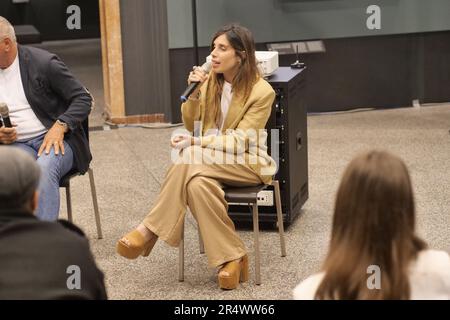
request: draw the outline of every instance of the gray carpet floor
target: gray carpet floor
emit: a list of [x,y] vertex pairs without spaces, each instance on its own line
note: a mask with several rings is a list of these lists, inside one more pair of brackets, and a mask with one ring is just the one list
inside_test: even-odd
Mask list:
[[[91,147],[94,159],[93,166],[103,226],[104,239],[97,241],[88,176],[76,177],[72,182],[74,222],[87,232],[96,261],[105,274],[108,294],[111,299],[290,299],[296,283],[318,270],[326,253],[329,240],[334,198],[344,168],[357,153],[374,148],[391,151],[404,159],[410,171],[415,191],[417,211],[417,232],[432,248],[450,250],[450,105],[434,106],[308,116],[309,199],[302,209],[302,213],[286,231],[288,255],[281,259],[277,232],[262,230],[260,239],[262,259],[261,263],[262,285],[256,286],[254,282],[253,259],[251,255],[251,280],[232,291],[222,291],[218,289],[215,270],[208,269],[206,256],[199,254],[196,226],[192,216],[188,216],[186,226],[185,281],[181,283],[177,280],[178,250],[158,241],[150,257],[128,261],[115,253],[115,243],[124,234],[136,226],[152,207],[170,161],[169,139],[172,129],[121,128],[116,130],[91,132]],[[59,54],[77,76],[91,89],[97,100],[97,108],[91,115],[91,126],[102,125],[103,95],[101,72],[101,58],[98,39],[72,43],[45,43],[43,47]],[[252,231],[238,230],[249,251],[253,250]],[[65,197],[62,192],[61,217],[66,217]]]

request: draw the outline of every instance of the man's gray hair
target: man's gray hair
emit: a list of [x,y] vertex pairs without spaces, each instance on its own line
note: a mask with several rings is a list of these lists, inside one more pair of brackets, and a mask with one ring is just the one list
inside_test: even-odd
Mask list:
[[8,38],[14,42],[16,42],[16,38],[15,31],[13,27],[10,22],[6,19],[4,17],[0,16],[0,40],[6,38]]
[[16,147],[10,146],[0,146],[0,214],[3,209],[24,209],[30,202],[34,193],[38,187],[40,176],[40,169],[35,160],[30,154]]

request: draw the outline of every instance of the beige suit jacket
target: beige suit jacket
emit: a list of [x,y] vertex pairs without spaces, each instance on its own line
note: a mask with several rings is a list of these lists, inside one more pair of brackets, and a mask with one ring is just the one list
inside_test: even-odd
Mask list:
[[214,117],[211,107],[207,105],[208,86],[207,82],[203,84],[200,90],[200,98],[196,100],[190,99],[181,105],[182,117],[185,128],[196,136],[200,137],[202,147],[232,153],[245,159],[245,164],[249,165],[260,177],[264,183],[270,183],[277,169],[276,162],[267,154],[267,133],[264,129],[270,116],[275,95],[274,91],[270,84],[261,77],[255,84],[250,94],[249,98],[245,101],[234,95],[230,104],[224,123],[222,131],[220,135],[208,135],[208,130],[216,128]]

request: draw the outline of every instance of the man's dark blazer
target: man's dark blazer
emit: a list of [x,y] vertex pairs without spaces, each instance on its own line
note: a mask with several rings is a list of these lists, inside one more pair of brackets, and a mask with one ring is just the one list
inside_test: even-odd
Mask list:
[[32,109],[38,118],[47,129],[51,128],[57,119],[58,119],[68,124],[70,130],[65,136],[65,141],[71,146],[74,156],[74,169],[81,173],[86,173],[92,158],[87,137],[83,123],[87,118],[91,110],[92,98],[85,88],[71,73],[63,62],[55,55],[44,50],[32,47],[19,45],[18,49],[21,77],[25,95]]
[[[55,222],[40,221],[29,212],[22,210],[0,209],[0,300],[7,299],[43,299],[47,300],[62,299],[107,299],[103,273],[98,268],[90,251],[89,244],[82,231],[68,221],[62,220]],[[69,266],[79,266],[80,288],[69,286],[77,283],[74,277],[76,272]]]

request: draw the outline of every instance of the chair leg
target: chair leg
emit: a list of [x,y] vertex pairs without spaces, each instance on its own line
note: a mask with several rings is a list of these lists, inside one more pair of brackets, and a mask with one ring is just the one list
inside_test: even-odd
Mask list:
[[68,221],[73,222],[72,215],[71,195],[70,188],[70,181],[68,185],[65,189],[66,189],[66,197],[67,209]]
[[200,231],[200,229],[198,226],[198,234],[199,242],[200,254],[204,254],[205,253],[204,244]]
[[103,238],[101,225],[99,212],[97,198],[95,183],[94,179],[93,170],[89,167],[88,171],[90,182],[91,192],[94,209],[96,223],[98,239],[102,239]]
[[261,284],[260,265],[260,259],[259,238],[259,218],[258,207],[257,203],[253,204],[252,203],[253,219],[254,238],[255,258],[255,268],[256,280],[256,284],[259,285]]
[[279,184],[279,181],[276,180],[271,183],[274,187],[275,191],[275,196],[277,215],[277,222],[279,231],[280,239],[281,252],[281,256],[284,257],[286,256],[286,250],[284,232],[284,228],[282,212],[281,200]]
[[181,282],[185,281],[184,280],[184,226],[184,221],[182,227],[181,239],[179,245],[179,258],[178,256],[179,264],[179,270],[178,280]]

